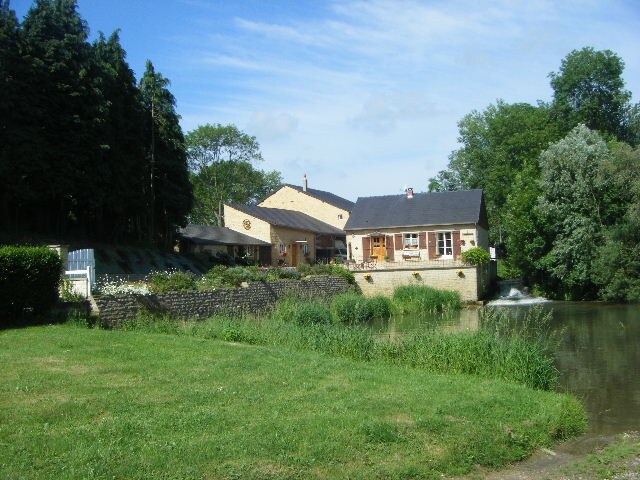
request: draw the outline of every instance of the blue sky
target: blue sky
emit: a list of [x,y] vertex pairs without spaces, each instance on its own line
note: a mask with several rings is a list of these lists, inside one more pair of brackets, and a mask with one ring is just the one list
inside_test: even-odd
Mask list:
[[[447,1],[325,1],[78,0],[80,13],[88,21],[92,37],[99,31],[110,33],[119,27],[130,65],[139,77],[147,57],[170,80],[185,133],[203,123],[232,123],[258,138],[265,160],[259,168],[280,170],[286,182],[300,184],[304,173],[308,174],[310,187],[328,190],[353,200],[359,196],[400,193],[406,185],[418,191],[427,190],[428,179],[446,166],[450,152],[457,147],[457,121],[474,109],[481,110],[500,98],[508,102],[534,102],[552,98],[547,73],[558,70],[562,58],[572,50],[587,46],[614,51],[626,61],[625,80],[637,103],[640,91],[640,2],[585,0],[578,1],[514,0],[483,2],[477,0]],[[12,0],[11,6],[22,17],[32,3],[27,0]]]

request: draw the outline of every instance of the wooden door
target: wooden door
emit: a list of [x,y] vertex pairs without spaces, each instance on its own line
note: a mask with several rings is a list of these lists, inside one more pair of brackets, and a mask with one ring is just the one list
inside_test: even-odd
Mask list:
[[371,236],[371,256],[376,262],[380,262],[384,261],[387,254],[386,247],[386,238],[383,234],[379,236]]
[[296,267],[298,264],[298,245],[294,243],[291,246],[291,266]]

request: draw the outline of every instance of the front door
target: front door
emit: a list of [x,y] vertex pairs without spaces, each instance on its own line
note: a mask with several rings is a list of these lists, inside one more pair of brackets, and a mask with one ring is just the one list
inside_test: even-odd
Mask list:
[[371,258],[378,262],[384,261],[387,254],[386,249],[386,239],[384,235],[379,236],[375,236],[371,237]]
[[291,266],[296,267],[298,264],[298,246],[296,243],[292,243],[291,248]]

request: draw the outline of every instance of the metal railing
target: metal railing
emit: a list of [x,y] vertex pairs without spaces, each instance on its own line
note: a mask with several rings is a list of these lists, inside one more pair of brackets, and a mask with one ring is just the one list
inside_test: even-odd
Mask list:
[[405,259],[398,261],[379,261],[367,260],[360,262],[351,261],[346,263],[347,268],[352,271],[365,271],[374,270],[397,269],[406,269],[408,270],[418,268],[447,268],[468,266],[462,260],[456,259]]

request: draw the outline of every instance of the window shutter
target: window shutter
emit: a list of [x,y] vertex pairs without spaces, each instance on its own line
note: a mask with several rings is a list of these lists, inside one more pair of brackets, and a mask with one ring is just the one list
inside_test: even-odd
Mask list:
[[394,250],[393,237],[392,235],[388,235],[387,237],[386,235],[386,250],[389,261],[394,261]]
[[402,250],[403,248],[403,238],[402,234],[395,234],[395,249],[398,250]]
[[363,257],[363,261],[365,261],[369,260],[371,252],[371,238],[369,237],[363,237],[362,240]]
[[460,257],[461,253],[460,236],[461,236],[460,231],[453,231],[452,233],[453,253],[454,259],[458,259]]
[[434,232],[428,232],[428,256],[430,260],[435,259],[436,257],[437,250],[436,233]]
[[426,232],[420,232],[418,235],[419,249],[426,249],[427,247]]

